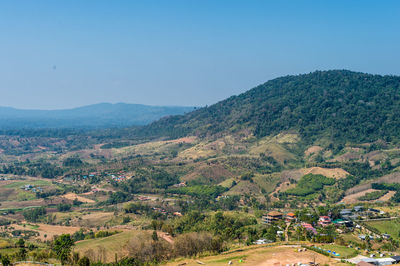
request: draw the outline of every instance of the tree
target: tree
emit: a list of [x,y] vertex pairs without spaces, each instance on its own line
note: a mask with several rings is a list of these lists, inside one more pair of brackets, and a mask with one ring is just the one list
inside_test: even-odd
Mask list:
[[86,256],[82,257],[80,260],[79,258],[78,265],[81,266],[89,266],[90,264],[90,259],[87,257]]
[[158,241],[158,236],[156,231],[153,231],[152,236],[153,241]]
[[24,239],[21,238],[17,241],[16,246],[21,248],[25,246],[25,242]]
[[70,258],[71,251],[73,246],[74,246],[74,242],[70,234],[62,234],[62,235],[58,237],[54,240],[52,248],[55,252],[57,256],[57,257],[61,262],[64,265]]
[[2,256],[1,258],[1,262],[3,266],[10,266],[11,264],[11,262],[8,256],[4,255],[6,256]]

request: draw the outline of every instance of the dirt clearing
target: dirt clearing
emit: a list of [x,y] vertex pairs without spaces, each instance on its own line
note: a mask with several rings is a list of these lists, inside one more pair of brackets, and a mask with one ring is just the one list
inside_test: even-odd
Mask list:
[[362,191],[349,195],[346,196],[340,201],[346,204],[352,204],[358,202],[359,202],[358,198],[365,195],[365,194],[373,192],[378,190],[372,189],[369,189]]
[[60,226],[56,225],[38,224],[33,225],[25,224],[25,228],[23,225],[12,225],[15,229],[20,230],[30,230],[38,232],[40,234],[38,238],[43,241],[45,240],[49,240],[53,239],[54,236],[64,234],[72,234],[80,230],[80,227]]
[[70,200],[74,200],[76,199],[81,202],[86,203],[95,203],[95,201],[78,195],[74,193],[70,193],[63,195],[63,197]]
[[206,265],[228,265],[228,262],[232,262],[232,265],[251,265],[262,266],[289,265],[297,264],[299,262],[308,264],[315,261],[321,265],[327,264],[328,265],[346,265],[332,258],[327,257],[312,251],[297,252],[299,247],[293,246],[280,246],[276,247],[256,246],[252,246],[252,247],[240,249],[235,251],[227,252],[227,254],[223,254],[195,259],[179,259],[174,262],[167,263],[167,265],[185,265],[189,266],[199,265],[199,262],[204,263]]

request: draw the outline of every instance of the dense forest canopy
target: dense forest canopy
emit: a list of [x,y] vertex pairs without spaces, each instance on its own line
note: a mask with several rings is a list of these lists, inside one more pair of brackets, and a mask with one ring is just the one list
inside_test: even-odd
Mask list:
[[353,72],[345,70],[334,70],[330,71],[318,71],[308,74],[293,76],[286,76],[269,81],[237,96],[233,96],[216,104],[196,110],[189,114],[167,117],[142,128],[135,129],[135,134],[139,136],[150,135],[157,137],[166,136],[173,138],[188,135],[198,135],[203,136],[231,132],[237,132],[246,128],[259,137],[275,134],[287,130],[297,130],[306,140],[311,140],[321,137],[328,137],[334,140],[342,140],[359,142],[372,141],[379,139],[390,141],[398,141],[400,125],[400,77],[375,75]]

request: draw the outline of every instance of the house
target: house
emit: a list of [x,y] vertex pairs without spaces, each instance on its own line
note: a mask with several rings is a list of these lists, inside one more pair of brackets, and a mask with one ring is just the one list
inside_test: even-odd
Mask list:
[[262,219],[264,223],[270,223],[278,221],[282,219],[283,217],[283,213],[276,211],[272,211],[270,212],[266,215],[262,217]]
[[397,264],[400,263],[400,256],[392,256],[391,258],[395,260]]
[[396,260],[392,258],[380,258],[376,259],[377,263],[376,265],[391,265],[396,263]]
[[318,224],[324,227],[332,224],[332,222],[330,218],[331,217],[325,216],[320,216],[319,219]]
[[257,245],[272,243],[273,241],[266,239],[260,239],[258,240],[257,240],[253,243]]
[[365,240],[366,239],[366,235],[360,235],[357,237],[361,240]]
[[354,209],[355,212],[362,212],[364,209],[364,207],[362,206],[355,206]]
[[343,218],[347,218],[352,215],[352,210],[348,209],[344,209],[340,211],[340,216]]
[[386,234],[386,233],[381,236],[385,239],[390,239],[391,235],[390,237],[390,234]]
[[371,212],[375,213],[376,214],[382,214],[380,215],[385,214],[385,212],[377,209],[371,208],[367,209]]
[[287,213],[285,219],[286,222],[292,222],[296,220],[296,218],[295,214],[290,212],[291,213]]
[[308,231],[312,232],[314,235],[318,233],[317,232],[315,228],[310,224],[306,223],[302,223],[301,226]]
[[375,265],[368,262],[362,261],[361,260],[358,264],[357,262],[357,266],[373,266]]

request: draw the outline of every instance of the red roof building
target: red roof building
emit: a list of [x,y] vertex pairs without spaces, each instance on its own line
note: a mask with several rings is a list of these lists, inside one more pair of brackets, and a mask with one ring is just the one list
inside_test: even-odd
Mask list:
[[324,227],[329,225],[333,223],[332,222],[330,218],[331,217],[325,216],[320,216],[318,223],[320,225]]

